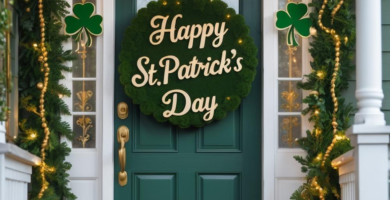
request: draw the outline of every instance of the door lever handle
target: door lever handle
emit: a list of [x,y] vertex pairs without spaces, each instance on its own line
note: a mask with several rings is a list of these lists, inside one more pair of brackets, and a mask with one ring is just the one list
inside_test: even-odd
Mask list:
[[129,129],[125,126],[120,126],[117,131],[117,139],[119,144],[120,142],[119,152],[118,150],[119,155],[120,173],[119,171],[118,177],[118,181],[120,186],[125,186],[127,183],[127,172],[125,171],[126,161],[126,152],[125,143],[128,142],[129,138]]

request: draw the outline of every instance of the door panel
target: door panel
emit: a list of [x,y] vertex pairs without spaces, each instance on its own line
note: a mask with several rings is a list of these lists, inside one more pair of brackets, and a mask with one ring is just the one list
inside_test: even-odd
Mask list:
[[225,200],[235,200],[240,199],[241,195],[241,185],[240,174],[215,174],[209,173],[211,174],[198,174],[198,196],[197,200],[218,200],[216,199]]
[[176,174],[162,174],[164,173],[158,174],[159,173],[152,174],[138,173],[134,173],[133,177],[134,193],[134,199],[141,200],[160,200],[164,199],[169,200],[177,200],[177,178]]
[[133,108],[137,113],[133,119],[133,123],[127,124],[126,125],[133,128],[132,129],[133,152],[178,152],[178,128],[171,125],[160,123],[156,123],[156,121],[148,116],[141,114],[137,108]]
[[[128,184],[122,187],[118,183],[118,175],[119,169],[118,153],[119,144],[115,141],[115,165],[114,200],[255,200],[261,200],[261,67],[257,68],[258,74],[256,79],[253,83],[251,94],[243,100],[239,109],[229,113],[225,119],[209,124],[202,128],[195,128],[181,129],[168,123],[158,123],[153,117],[142,114],[137,106],[132,105],[131,100],[123,93],[123,87],[120,83],[117,68],[119,64],[118,56],[121,49],[121,44],[126,27],[130,25],[132,19],[135,15],[139,1],[133,0],[116,0],[116,30],[115,99],[115,108],[118,103],[125,102],[129,105],[129,116],[125,119],[120,119],[115,115],[115,133],[119,126],[126,125],[130,131],[130,141],[126,143],[127,155],[126,171],[128,175]],[[231,2],[245,16],[247,24],[251,29],[251,34],[260,51],[261,2],[257,0],[229,0],[229,7]]]
[[216,124],[211,124],[204,127],[198,130],[197,135],[197,152],[241,152],[241,135],[242,137],[241,120],[242,116],[240,116],[240,112],[241,108],[240,108],[235,111],[228,114],[226,118]]

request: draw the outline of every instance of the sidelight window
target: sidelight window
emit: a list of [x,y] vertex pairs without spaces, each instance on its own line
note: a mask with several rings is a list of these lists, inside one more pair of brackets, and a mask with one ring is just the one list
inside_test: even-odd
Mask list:
[[[302,137],[303,133],[307,128],[303,128],[306,119],[302,119],[301,112],[303,107],[302,102],[304,95],[303,91],[297,87],[297,83],[303,80],[303,75],[306,74],[305,68],[308,68],[307,57],[308,52],[307,51],[308,44],[307,39],[302,40],[302,38],[297,35],[297,40],[300,45],[296,47],[288,46],[286,42],[287,33],[287,29],[283,31],[278,31],[278,71],[277,75],[278,87],[278,143],[279,148],[298,148],[297,140]],[[303,2],[300,0],[279,0],[278,9],[285,9],[288,2]]]

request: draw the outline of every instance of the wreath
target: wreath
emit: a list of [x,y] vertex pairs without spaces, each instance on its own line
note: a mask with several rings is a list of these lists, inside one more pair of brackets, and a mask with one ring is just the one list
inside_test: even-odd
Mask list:
[[[249,34],[249,28],[246,24],[243,16],[235,13],[234,9],[228,8],[227,4],[219,0],[161,0],[150,2],[147,7],[139,10],[136,17],[131,21],[131,25],[126,29],[119,58],[121,63],[119,67],[120,81],[124,86],[124,91],[132,100],[134,104],[140,105],[140,110],[147,115],[153,115],[158,122],[169,122],[182,128],[186,128],[192,126],[201,127],[216,120],[221,120],[226,116],[228,111],[232,111],[238,108],[243,98],[249,94],[255,76],[258,63],[256,56],[257,48]],[[156,26],[160,28],[164,25],[161,21],[151,22],[155,16],[165,16],[169,17],[166,24],[166,29],[175,28],[177,35],[180,27],[190,27],[194,25],[215,24],[215,29],[222,28],[222,22],[228,31],[223,37],[223,41],[217,48],[212,44],[214,40],[218,40],[217,35],[209,34],[202,47],[201,37],[194,39],[191,47],[190,41],[185,39],[172,42],[170,33],[165,33],[160,44],[154,45],[150,42],[151,36],[156,30]],[[165,80],[165,68],[161,66],[162,58],[172,54],[179,59],[180,66],[176,72],[179,73],[190,68],[199,74],[196,78],[183,79],[173,74],[168,74],[169,80]],[[138,76],[138,82],[142,82],[140,76],[144,74],[138,65],[144,66],[144,72],[156,71],[153,75],[153,79],[141,87],[134,84],[134,77]],[[219,60],[221,69],[222,62],[226,64],[229,58],[232,71],[215,74],[209,67],[213,65],[214,71],[218,71],[218,66],[213,64],[214,60]],[[164,113],[172,109],[172,101],[176,97],[176,113],[185,110],[191,104],[188,112],[180,116],[173,115],[168,117]],[[186,91],[191,100],[182,95],[171,94],[165,95],[169,91]],[[177,19],[175,27],[170,27],[176,15],[183,16]],[[213,99],[218,107],[212,107]],[[237,64],[241,66],[240,70],[232,70],[237,68]],[[198,66],[194,65],[195,60],[198,61]],[[148,59],[141,60],[145,55]],[[181,32],[184,36],[185,29]],[[172,67],[174,62],[170,60]],[[167,99],[163,100],[164,94]],[[209,71],[205,69],[206,64]]]

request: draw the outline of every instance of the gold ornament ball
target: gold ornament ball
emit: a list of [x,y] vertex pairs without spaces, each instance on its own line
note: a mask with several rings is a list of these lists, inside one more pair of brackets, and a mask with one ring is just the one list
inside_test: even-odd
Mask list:
[[37,85],[38,89],[42,89],[43,87],[43,83],[41,82],[40,81]]

